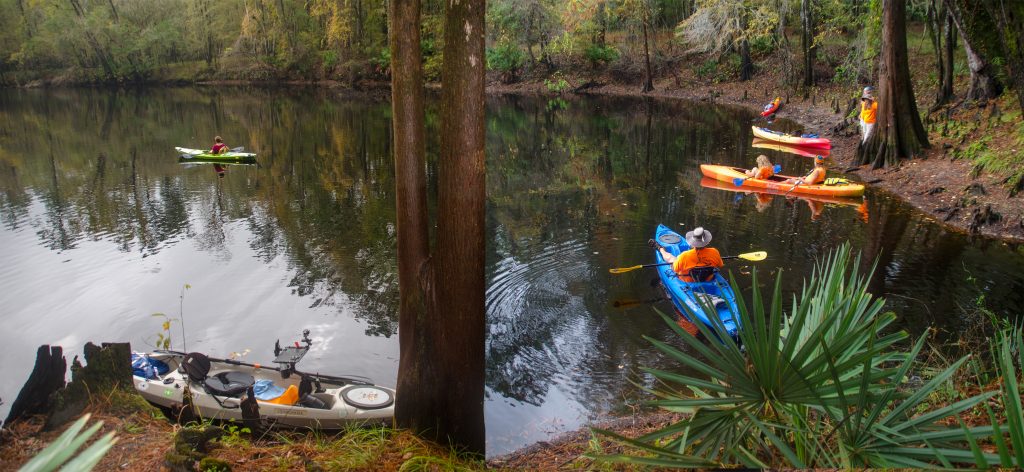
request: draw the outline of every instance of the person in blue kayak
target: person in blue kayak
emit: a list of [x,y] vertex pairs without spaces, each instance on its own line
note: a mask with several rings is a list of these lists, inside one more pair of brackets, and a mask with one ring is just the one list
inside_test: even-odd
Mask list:
[[724,264],[718,250],[707,246],[712,238],[712,233],[702,227],[698,227],[686,233],[685,239],[691,249],[681,253],[678,257],[673,255],[656,243],[653,239],[647,242],[653,248],[657,248],[666,262],[671,263],[675,273],[685,282],[694,282],[690,274],[692,269],[696,268],[707,267],[721,268]]
[[222,154],[228,152],[229,148],[223,141],[222,137],[216,136],[214,139],[214,144],[211,149],[211,154]]
[[820,184],[825,181],[827,170],[824,157],[820,155],[815,157],[815,166],[809,174],[803,177],[788,179],[784,182],[788,184],[805,185],[813,185]]

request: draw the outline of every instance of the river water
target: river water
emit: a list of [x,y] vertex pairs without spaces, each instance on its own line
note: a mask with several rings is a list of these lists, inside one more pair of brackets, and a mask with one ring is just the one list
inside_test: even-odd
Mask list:
[[[394,386],[398,361],[393,167],[388,103],[312,89],[174,88],[131,90],[0,90],[0,361],[2,416],[31,369],[36,348],[44,343],[63,345],[73,356],[88,341],[130,341],[136,350],[152,349],[165,319],[171,319],[172,346],[225,357],[235,351],[251,362],[270,362],[274,340],[294,341],[309,328],[316,343],[302,365],[306,370],[367,376],[384,385]],[[818,256],[847,241],[879,265],[870,285],[900,317],[899,323],[915,333],[934,325],[949,337],[983,323],[978,304],[1003,318],[1016,318],[1024,306],[1024,249],[951,232],[892,197],[870,190],[865,201],[826,203],[702,187],[698,163],[725,163],[750,166],[761,151],[794,174],[808,170],[810,158],[751,148],[751,112],[699,103],[603,98],[560,100],[496,96],[488,102],[487,421],[488,455],[501,454],[611,413],[629,414],[641,397],[631,382],[640,366],[671,367],[641,336],[672,339],[654,310],[672,311],[650,271],[611,275],[607,269],[653,261],[646,243],[659,221],[683,231],[701,225],[711,230],[723,255],[765,249],[771,256],[756,266],[761,274],[785,273],[784,290],[796,292]],[[221,175],[209,165],[179,163],[173,146],[208,148],[214,135],[259,154],[258,165],[232,165]],[[432,104],[428,113],[428,180],[436,191],[437,109]],[[731,263],[736,282],[749,294],[751,265]]]

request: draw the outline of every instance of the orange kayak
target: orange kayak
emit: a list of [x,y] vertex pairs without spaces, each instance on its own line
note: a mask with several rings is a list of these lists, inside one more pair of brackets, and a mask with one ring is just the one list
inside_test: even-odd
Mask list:
[[[772,196],[780,196],[788,190],[788,185],[784,190],[761,188],[752,188],[745,185],[739,187],[735,186],[733,182],[726,182],[717,180],[713,178],[703,177],[700,183],[702,187],[742,193],[750,192],[760,194]],[[805,194],[795,195],[799,188],[789,195],[791,196],[822,203],[860,207],[863,203],[863,199],[859,198],[840,197],[829,195],[809,195]]]
[[820,184],[814,185],[784,183],[788,179],[796,179],[800,177],[776,175],[768,179],[758,179],[748,178],[744,173],[744,169],[727,166],[704,164],[700,167],[704,176],[733,185],[735,179],[746,179],[737,187],[755,189],[765,189],[771,191],[778,191],[783,194],[789,193],[794,194],[840,197],[856,197],[864,194],[864,185],[853,183],[848,183],[833,185]]
[[775,150],[812,158],[820,155],[827,158],[830,154],[830,149],[814,148],[810,148],[792,145],[788,145],[781,143],[757,138],[753,139],[752,147],[757,148]]
[[826,138],[806,138],[798,136],[794,136],[756,126],[752,126],[752,130],[755,137],[784,144],[813,148],[830,149],[831,145],[830,140]]
[[773,114],[778,111],[781,106],[781,97],[776,97],[772,102],[765,106],[761,114],[762,117],[766,117]]

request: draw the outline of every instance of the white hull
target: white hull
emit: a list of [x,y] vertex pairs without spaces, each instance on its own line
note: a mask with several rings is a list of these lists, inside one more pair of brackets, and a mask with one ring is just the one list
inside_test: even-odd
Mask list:
[[[369,409],[356,407],[347,403],[340,394],[352,385],[328,384],[325,380],[322,391],[309,394],[322,401],[326,408],[314,408],[297,405],[281,405],[258,400],[260,418],[267,425],[320,429],[341,429],[352,423],[371,423],[390,422],[394,413],[393,401],[383,408]],[[201,384],[189,380],[178,368],[184,357],[180,353],[159,352],[148,354],[150,358],[161,360],[170,367],[168,373],[155,379],[133,376],[136,391],[148,401],[158,406],[175,409],[182,407],[184,388],[188,385],[198,414],[205,419],[242,421],[242,413],[239,407],[242,398],[213,396]],[[230,364],[213,360],[209,374],[210,378],[220,372],[231,371],[252,375],[256,380],[271,380],[277,386],[286,388],[290,385],[298,386],[301,379],[297,374],[285,379],[277,369],[255,366]],[[383,391],[393,399],[395,391],[383,387],[371,386]]]

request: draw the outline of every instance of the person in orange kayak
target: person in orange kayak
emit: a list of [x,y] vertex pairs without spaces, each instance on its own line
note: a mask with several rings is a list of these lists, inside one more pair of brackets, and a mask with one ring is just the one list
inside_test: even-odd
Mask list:
[[212,147],[211,152],[213,154],[222,154],[228,152],[228,147],[223,141],[222,137],[216,136],[214,139],[215,143]]
[[758,156],[756,160],[757,166],[744,172],[749,177],[757,179],[767,179],[774,175],[774,166],[764,154]]
[[712,238],[712,234],[700,226],[691,231],[686,233],[685,240],[692,249],[682,252],[678,257],[673,255],[656,243],[653,239],[647,242],[653,248],[657,248],[666,262],[671,263],[674,271],[684,282],[694,282],[689,272],[694,268],[709,267],[719,268],[725,265],[718,250],[707,246]]
[[862,142],[865,142],[872,132],[876,121],[878,104],[874,99],[874,88],[869,86],[863,89],[861,100],[860,122],[860,127],[862,134]]
[[809,174],[803,177],[787,179],[784,183],[791,184],[814,185],[819,184],[825,181],[827,170],[825,164],[825,159],[822,155],[815,156],[815,166]]

